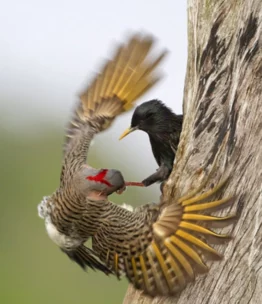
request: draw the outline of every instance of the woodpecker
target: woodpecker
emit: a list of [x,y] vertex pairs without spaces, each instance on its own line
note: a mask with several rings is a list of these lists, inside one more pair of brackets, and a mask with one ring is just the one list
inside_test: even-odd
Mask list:
[[[39,216],[44,219],[47,232],[52,241],[56,243],[67,256],[80,265],[83,269],[92,268],[120,278],[123,274],[138,289],[151,296],[164,295],[173,295],[184,288],[197,274],[207,272],[208,268],[204,262],[208,259],[218,260],[222,258],[221,254],[210,245],[211,241],[222,242],[230,240],[230,235],[217,233],[209,228],[216,225],[225,226],[236,220],[239,214],[232,214],[220,217],[205,213],[226,207],[235,200],[231,197],[207,202],[203,201],[209,198],[221,188],[228,179],[225,179],[211,190],[201,193],[205,183],[195,190],[173,201],[166,201],[163,197],[158,204],[149,203],[132,210],[127,206],[116,205],[107,197],[114,192],[124,190],[126,183],[120,171],[113,169],[96,169],[87,164],[87,154],[91,141],[95,135],[108,128],[116,117],[133,106],[135,100],[154,84],[159,77],[156,68],[166,53],[162,52],[159,56],[146,60],[147,55],[153,44],[153,38],[134,35],[126,44],[119,47],[113,59],[107,62],[102,71],[80,97],[80,102],[76,107],[73,118],[68,128],[64,149],[64,155],[59,188],[51,195],[44,197],[38,208]],[[92,242],[91,248],[86,247],[85,243],[90,238]]]
[[126,183],[120,171],[112,169],[96,169],[87,164],[87,153],[91,142],[94,136],[108,128],[117,116],[133,107],[135,101],[155,84],[161,77],[157,69],[158,66],[166,54],[165,50],[154,56],[148,57],[155,42],[152,37],[135,34],[125,43],[117,47],[112,60],[108,60],[104,65],[100,74],[98,74],[80,96],[80,101],[75,108],[72,119],[68,126],[64,146],[63,161],[59,187],[53,194],[44,198],[38,207],[39,216],[44,219],[47,232],[50,238],[74,261],[85,269],[89,267],[100,270],[108,274],[113,272],[99,260],[95,252],[83,244],[99,230],[102,223],[107,222],[107,212],[112,212],[110,205],[107,201],[107,197],[114,192],[122,192],[127,185],[131,185],[134,183]]
[[153,154],[159,167],[157,171],[142,181],[142,184],[147,187],[156,182],[163,182],[167,180],[172,170],[176,152],[178,147],[180,135],[182,130],[183,115],[178,115],[172,112],[172,110],[165,106],[160,100],[155,99],[143,103],[135,108],[131,121],[131,126],[127,129],[124,132],[120,137],[120,140],[135,130],[140,130],[144,131],[148,134]]

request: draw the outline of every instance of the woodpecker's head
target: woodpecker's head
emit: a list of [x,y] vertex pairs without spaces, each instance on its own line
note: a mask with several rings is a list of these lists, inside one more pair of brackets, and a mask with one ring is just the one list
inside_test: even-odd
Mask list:
[[136,130],[141,130],[146,132],[152,135],[155,133],[168,132],[172,132],[172,126],[171,124],[174,119],[174,113],[159,100],[155,100],[157,99],[145,102],[136,108],[133,114],[131,121],[131,126],[126,130],[122,134],[119,139],[123,138],[132,132]]
[[117,191],[125,190],[125,182],[123,177],[120,171],[113,169],[96,169],[91,167],[87,167],[84,171],[84,178],[85,182],[78,186],[84,187],[86,191],[88,197],[94,197],[99,196],[97,197],[107,196]]

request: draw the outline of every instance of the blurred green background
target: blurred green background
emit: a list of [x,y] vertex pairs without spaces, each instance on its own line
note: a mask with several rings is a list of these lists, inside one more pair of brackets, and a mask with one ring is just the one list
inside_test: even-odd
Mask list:
[[[70,261],[48,237],[45,231],[44,222],[37,216],[37,205],[44,195],[51,194],[58,184],[61,165],[61,148],[64,134],[62,129],[50,128],[46,130],[43,125],[43,130],[36,135],[26,136],[22,133],[18,134],[14,131],[8,131],[3,128],[0,129],[1,139],[1,169],[0,174],[1,196],[1,215],[0,228],[1,248],[0,255],[1,265],[0,288],[0,303],[40,303],[62,303],[66,304],[77,303],[121,303],[127,287],[125,277],[120,282],[114,277],[108,277],[103,274],[91,270],[86,273],[82,271],[78,265]],[[116,202],[134,202],[143,201],[141,190],[134,188],[130,189],[120,196],[114,194],[111,199]],[[99,159],[96,155],[96,147],[91,150],[91,163],[99,167]],[[107,162],[111,161],[109,156]]]

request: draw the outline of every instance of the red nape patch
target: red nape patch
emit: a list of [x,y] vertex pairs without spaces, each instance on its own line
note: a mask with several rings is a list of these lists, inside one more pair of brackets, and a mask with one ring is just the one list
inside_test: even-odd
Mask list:
[[104,178],[108,171],[107,169],[104,169],[96,175],[94,176],[87,176],[86,179],[92,181],[99,182],[106,185],[110,187],[112,187],[112,185],[106,180]]

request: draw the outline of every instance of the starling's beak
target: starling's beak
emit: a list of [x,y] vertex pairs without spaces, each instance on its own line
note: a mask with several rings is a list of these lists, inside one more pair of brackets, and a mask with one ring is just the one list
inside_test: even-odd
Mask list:
[[138,127],[129,127],[129,128],[125,130],[119,138],[119,140],[123,139],[123,138],[132,132],[138,129]]

